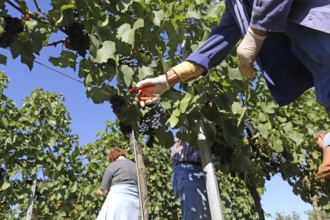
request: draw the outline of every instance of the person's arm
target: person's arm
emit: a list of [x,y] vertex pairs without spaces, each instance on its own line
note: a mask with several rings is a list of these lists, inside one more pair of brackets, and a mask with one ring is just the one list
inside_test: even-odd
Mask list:
[[317,174],[317,179],[319,179],[330,178],[330,133],[327,133],[323,138],[323,158],[322,163],[319,167]]
[[242,36],[241,32],[233,15],[230,9],[232,6],[226,3],[226,9],[224,13],[218,26],[213,29],[209,35],[207,40],[195,51],[187,57],[186,61],[192,62],[202,66],[205,71],[208,71],[221,63],[235,47],[237,43]]
[[215,29],[213,29],[208,38],[201,47],[197,49],[194,53],[190,54],[186,60],[182,63],[173,67],[164,74],[157,77],[143,80],[137,83],[135,90],[139,90],[138,98],[139,98],[141,106],[152,104],[158,100],[157,98],[165,92],[171,87],[180,82],[185,82],[190,81],[207,72],[213,67],[219,64],[227,56],[238,41],[241,35],[236,23],[229,10],[226,9],[219,24]]
[[101,196],[105,196],[106,193],[110,188],[113,175],[113,172],[110,165],[106,168],[106,169],[103,175],[102,181],[100,186],[97,192],[98,195]]
[[323,149],[323,160],[321,165],[319,166],[317,174],[317,178],[318,180],[327,178],[326,179],[330,178],[330,146],[329,146]]
[[101,197],[104,197],[106,194],[106,190],[102,189],[98,189],[97,191],[97,195]]

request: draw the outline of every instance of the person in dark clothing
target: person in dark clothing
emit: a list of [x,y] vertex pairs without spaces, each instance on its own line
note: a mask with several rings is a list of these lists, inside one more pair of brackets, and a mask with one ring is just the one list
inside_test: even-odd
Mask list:
[[[211,220],[210,210],[206,187],[205,176],[202,168],[201,159],[199,151],[194,149],[190,147],[188,143],[180,139],[176,138],[175,142],[171,150],[171,161],[173,169],[172,174],[172,184],[174,191],[175,195],[180,201],[180,205],[182,217],[182,220]],[[180,132],[185,132],[185,127],[180,128]]]
[[[315,87],[317,101],[324,106],[330,118],[330,7],[329,0],[317,0],[313,1],[303,0],[286,0],[282,1],[250,0],[241,1],[227,0],[225,11],[218,26],[214,28],[203,45],[187,57],[185,61],[171,68],[167,72],[157,77],[145,79],[137,83],[135,89],[139,91],[138,97],[141,107],[157,102],[157,98],[177,83],[190,81],[206,73],[221,62],[237,44],[240,39],[244,37],[237,50],[239,68],[243,76],[254,77],[256,73],[253,64],[258,55],[265,79],[271,94],[280,107],[292,102],[309,88]],[[248,14],[246,8],[252,8],[250,20]]]

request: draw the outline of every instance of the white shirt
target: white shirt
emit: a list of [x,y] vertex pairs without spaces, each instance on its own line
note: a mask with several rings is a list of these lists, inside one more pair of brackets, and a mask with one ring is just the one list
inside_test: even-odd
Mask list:
[[330,146],[330,132],[329,132],[327,133],[326,133],[323,139],[323,149],[329,146]]

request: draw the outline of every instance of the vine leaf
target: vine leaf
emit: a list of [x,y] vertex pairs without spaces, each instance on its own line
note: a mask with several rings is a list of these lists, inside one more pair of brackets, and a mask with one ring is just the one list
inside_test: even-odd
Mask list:
[[193,98],[192,94],[189,93],[188,92],[180,102],[180,109],[181,113],[185,113],[191,99]]
[[105,63],[109,60],[107,59],[115,59],[116,47],[115,43],[112,41],[104,41],[101,48],[97,50],[96,55],[96,57],[90,56],[91,60],[91,61],[96,62],[102,64],[100,63]]
[[66,13],[63,13],[67,10],[70,9],[74,9],[75,7],[75,5],[71,4],[69,5],[65,5],[61,6],[60,10],[61,16],[57,22],[58,23],[62,23],[60,22],[65,21],[66,17],[67,19]]
[[124,81],[127,87],[129,87],[131,84],[134,73],[135,72],[131,69],[133,68],[131,68],[126,65],[125,65],[122,67],[122,71],[124,74],[123,73]]
[[122,25],[118,28],[117,38],[121,39],[124,42],[129,44],[133,46],[135,41],[135,31],[140,28],[144,26],[144,21],[143,19],[139,19],[134,23],[133,28],[127,23],[126,23]]
[[50,57],[49,60],[54,66],[58,66],[62,68],[70,67],[71,68],[75,69],[76,64],[77,54],[73,52],[69,51],[62,51],[60,57]]
[[7,63],[7,57],[1,54],[0,55],[0,64],[2,64],[6,65]]
[[188,17],[193,18],[199,19],[201,16],[200,12],[197,10],[196,9],[194,4],[190,4],[188,8],[187,15]]
[[177,109],[175,109],[172,113],[170,117],[166,123],[169,123],[172,128],[174,128],[176,126],[179,121],[178,117],[180,116],[180,111],[177,107]]
[[160,26],[161,25],[161,21],[163,21],[165,17],[164,11],[162,10],[158,10],[160,11],[155,11],[153,12],[155,17],[154,16],[154,20],[153,21],[156,26]]
[[283,152],[284,148],[283,149],[283,144],[281,140],[273,136],[272,135],[269,139],[272,144],[272,148],[277,152],[279,152],[277,153]]
[[143,67],[139,67],[139,78],[142,79],[149,77],[152,77],[154,72],[153,68],[152,68],[148,66],[141,66]]
[[3,191],[9,188],[11,184],[10,183],[6,181],[6,182],[3,183],[0,190]]
[[241,74],[238,69],[239,68],[231,68],[230,70],[229,68],[228,75],[230,80],[242,80],[242,78]]

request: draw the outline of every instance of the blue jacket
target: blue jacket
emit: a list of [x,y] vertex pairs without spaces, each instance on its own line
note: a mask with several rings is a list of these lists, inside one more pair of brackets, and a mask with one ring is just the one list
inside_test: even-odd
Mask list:
[[[306,68],[291,52],[291,42],[285,34],[285,26],[288,21],[297,23],[309,27],[311,24],[311,20],[319,25],[312,25],[313,28],[322,31],[330,31],[330,22],[325,22],[324,17],[330,19],[330,13],[329,0],[325,1],[294,0],[285,0],[281,2],[277,1],[249,0],[247,4],[252,8],[251,26],[258,29],[270,31],[259,54],[260,61],[269,90],[276,102],[281,106],[289,104],[301,95],[305,91],[314,86],[312,74]],[[187,57],[186,61],[191,61],[200,65],[209,70],[219,64],[230,52],[234,48],[241,37],[245,35],[250,22],[248,14],[241,0],[228,0],[226,3],[226,9],[218,26],[212,30],[208,38],[201,47]],[[298,7],[295,11],[293,6]],[[310,3],[315,1],[315,4]]]
[[317,30],[327,33],[330,33],[330,0],[281,0],[283,1],[275,0],[255,0],[253,3],[253,8],[252,13],[251,22],[250,26],[257,29],[266,31],[275,32],[285,32],[287,22],[289,21]]

